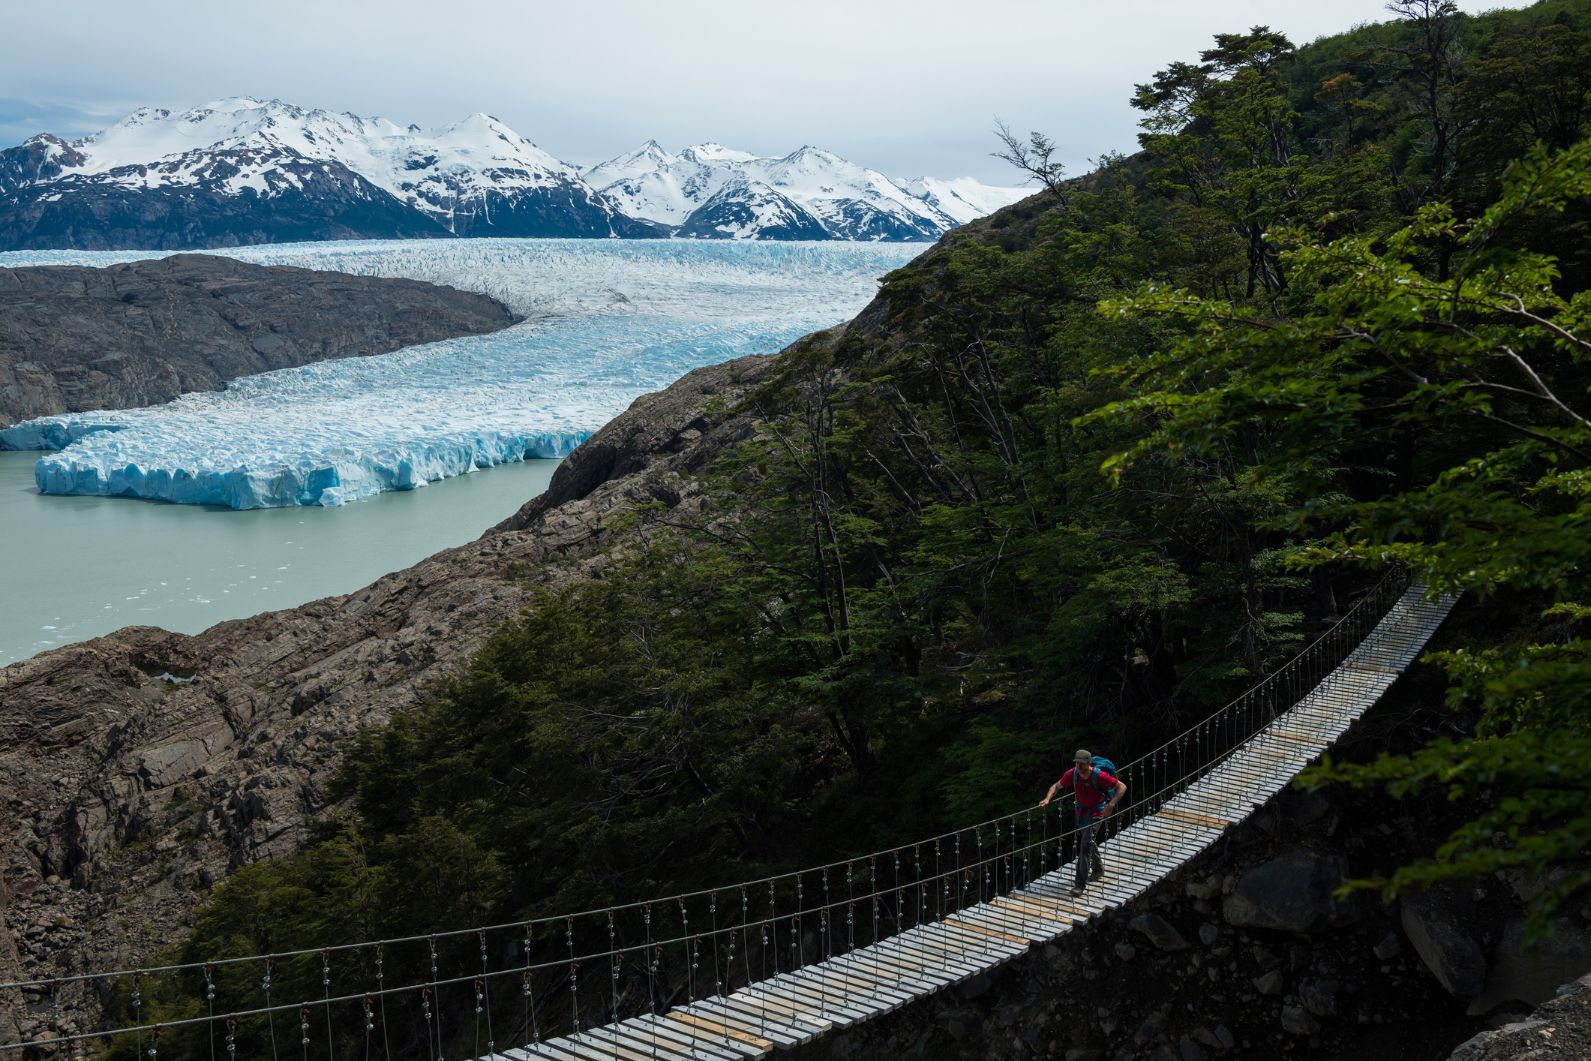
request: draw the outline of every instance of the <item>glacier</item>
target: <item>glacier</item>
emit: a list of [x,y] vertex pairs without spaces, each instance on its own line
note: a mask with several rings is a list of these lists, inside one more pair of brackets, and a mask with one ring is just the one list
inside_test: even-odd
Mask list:
[[[250,262],[425,280],[492,295],[528,319],[504,331],[428,344],[377,356],[330,361],[233,380],[222,391],[189,394],[159,407],[46,416],[0,430],[0,448],[51,450],[36,463],[35,480],[42,493],[119,496],[238,509],[302,505],[336,506],[387,490],[404,490],[512,460],[565,456],[640,395],[666,386],[691,369],[753,353],[772,353],[803,335],[850,318],[874,295],[879,277],[920,253],[922,247],[883,243],[764,243],[510,239],[290,243],[227,250],[227,256]],[[165,255],[159,252],[18,251],[0,254],[0,266],[51,264],[103,265]]]

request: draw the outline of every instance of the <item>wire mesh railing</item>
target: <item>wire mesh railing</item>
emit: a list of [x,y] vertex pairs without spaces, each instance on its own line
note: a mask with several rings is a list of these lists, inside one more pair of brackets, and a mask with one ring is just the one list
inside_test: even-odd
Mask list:
[[[303,1059],[488,1056],[499,1051],[731,994],[786,974],[807,972],[799,989],[820,1015],[845,1007],[842,987],[816,968],[848,953],[868,962],[870,945],[939,922],[970,907],[1011,893],[1077,858],[1081,831],[1064,826],[1064,798],[912,843],[820,866],[662,898],[562,915],[427,934],[265,954],[0,983],[0,997],[33,1020],[34,1031],[0,1050],[77,1058],[100,1054],[105,1047],[152,1061],[165,1057]],[[1293,659],[1203,720],[1119,769],[1128,797],[1098,839],[1124,855],[1149,841],[1122,832],[1219,768],[1229,755],[1335,673],[1403,591],[1407,577],[1395,569]],[[950,962],[970,956],[975,943],[962,934],[934,943]],[[789,1018],[778,998],[761,995],[768,1021]],[[82,1027],[69,1014],[92,1010],[105,1014],[94,1027]],[[1147,860],[1120,859],[1123,873]]]

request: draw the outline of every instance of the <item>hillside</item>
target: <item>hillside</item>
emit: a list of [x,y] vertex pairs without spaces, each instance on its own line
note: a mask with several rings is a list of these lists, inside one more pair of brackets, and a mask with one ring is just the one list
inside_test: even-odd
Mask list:
[[[480,541],[354,595],[181,640],[145,630],[50,654],[3,672],[0,689],[32,727],[10,741],[10,777],[81,779],[50,788],[25,780],[35,835],[7,848],[13,874],[61,875],[35,916],[80,902],[102,941],[153,910],[200,902],[222,862],[241,866],[205,908],[182,952],[193,960],[321,945],[328,925],[379,937],[521,918],[733,879],[906,840],[1031,803],[1078,743],[1127,755],[1177,731],[1285,660],[1388,562],[1403,562],[1474,601],[1431,689],[1389,723],[1388,757],[1318,771],[1382,795],[1459,805],[1459,821],[1425,818],[1405,868],[1355,864],[1389,895],[1506,872],[1549,883],[1529,892],[1538,917],[1581,894],[1591,771],[1586,721],[1587,421],[1587,5],[1567,2],[1467,19],[1435,4],[1411,4],[1411,18],[1298,48],[1267,27],[1218,36],[1196,61],[1169,64],[1138,89],[1144,150],[954,232],[902,271],[854,322],[763,359],[702,371],[633,410],[569,459],[547,496]],[[23,960],[61,961],[64,955],[39,938]],[[109,754],[120,765],[108,781],[83,766]],[[147,673],[197,675],[171,689]],[[116,727],[83,721],[90,702]]]

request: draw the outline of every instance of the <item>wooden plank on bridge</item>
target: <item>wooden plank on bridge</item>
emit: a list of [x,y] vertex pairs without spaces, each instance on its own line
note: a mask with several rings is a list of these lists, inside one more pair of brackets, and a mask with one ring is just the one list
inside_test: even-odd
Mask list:
[[787,1048],[809,1041],[822,1032],[818,1030],[766,1020],[756,1013],[744,1013],[726,999],[711,998],[697,1001],[682,1011],[709,1021],[717,1021],[734,1030],[773,1042],[776,1048]]
[[630,1058],[635,1054],[658,1061],[677,1061],[681,1059],[713,1061],[738,1061],[743,1055],[712,1051],[703,1045],[688,1045],[665,1040],[655,1035],[648,1036],[621,1023],[591,1029],[585,1034],[596,1043],[611,1050],[622,1050],[624,1058]]
[[764,1057],[770,1050],[733,1040],[710,1040],[702,1030],[656,1015],[647,1015],[624,1022],[636,1028],[651,1031],[660,1038],[695,1050],[698,1057],[707,1058],[724,1055],[741,1058]]
[[1231,823],[1230,819],[1215,816],[1174,806],[1168,806],[1160,809],[1156,814],[1161,817],[1201,825],[1212,829],[1223,830]]
[[665,1015],[665,1019],[671,1020],[677,1023],[691,1026],[719,1038],[740,1042],[756,1047],[765,1053],[773,1050],[775,1044],[772,1040],[742,1032],[725,1024],[698,1016],[683,1009],[676,1009]]
[[[968,920],[961,920],[956,922],[961,927],[982,935],[1012,943],[1027,945],[1032,943],[1034,939],[1013,935],[1002,929],[998,929]],[[994,905],[1001,905],[1001,900],[997,899],[992,901]]]
[[747,1058],[765,1056],[758,1048],[740,1043],[710,1042],[692,1032],[676,1032],[676,1024],[648,1014],[647,1021],[635,1019],[608,1026],[603,1030],[620,1035],[632,1042],[658,1043],[665,1047],[705,1061],[743,1061]]
[[743,998],[747,1006],[776,1015],[781,1015],[779,1019],[797,1026],[814,1026],[825,1032],[837,1026],[835,1020],[820,1013],[817,1004],[809,1004],[805,997],[780,991],[782,981],[768,980],[746,986],[736,994]]
[[566,1037],[566,1041],[587,1047],[608,1061],[694,1061],[696,1055],[661,1046],[643,1047],[634,1045],[611,1033],[605,1033],[605,1029],[598,1028]]
[[591,1045],[579,1034],[564,1037],[552,1042],[541,1044],[542,1049],[556,1052],[564,1056],[567,1061],[615,1061],[613,1049],[608,1048],[606,1053],[597,1047]]

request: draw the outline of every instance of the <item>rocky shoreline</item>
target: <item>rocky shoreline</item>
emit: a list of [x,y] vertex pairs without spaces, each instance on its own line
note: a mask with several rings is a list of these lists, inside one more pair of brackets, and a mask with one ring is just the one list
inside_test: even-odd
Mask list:
[[0,428],[37,416],[158,404],[188,392],[221,389],[229,379],[331,359],[377,354],[452,337],[495,332],[520,320],[506,306],[486,296],[412,280],[366,277],[296,268],[257,266],[214,255],[182,254],[107,267],[45,266],[0,269]]

